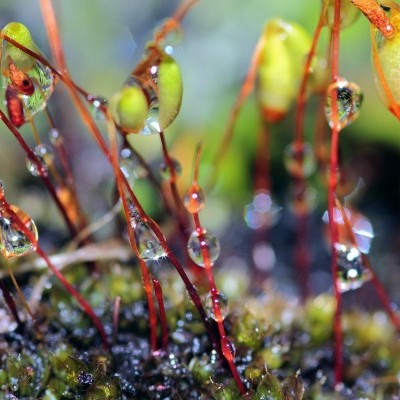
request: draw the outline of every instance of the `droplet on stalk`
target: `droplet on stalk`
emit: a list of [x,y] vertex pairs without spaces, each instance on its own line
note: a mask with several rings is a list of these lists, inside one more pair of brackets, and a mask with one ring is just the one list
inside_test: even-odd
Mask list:
[[140,258],[146,262],[151,261],[155,261],[163,257],[166,257],[167,253],[157,237],[153,230],[147,222],[145,222],[135,210],[131,210],[130,223],[134,233],[134,237],[137,248]]
[[95,97],[90,99],[90,110],[94,119],[98,121],[103,121],[105,120],[105,116],[102,110],[108,105],[108,103],[107,99],[101,96],[97,96]]
[[132,152],[131,149],[127,148],[123,148],[120,152],[120,156],[119,165],[122,172],[128,181],[128,182],[132,188],[133,187],[138,176],[136,175],[137,161],[132,157],[134,157]]
[[[358,85],[357,85],[342,78],[328,87],[325,108],[325,114],[330,127],[332,128],[336,125],[336,129],[339,131],[350,124],[358,117],[363,98],[362,92]],[[334,120],[333,113],[333,99],[334,93],[336,93],[337,115],[337,121]]]
[[284,153],[284,163],[287,170],[290,175],[294,178],[306,178],[310,176],[316,169],[316,165],[314,157],[313,150],[309,143],[302,143],[298,144],[294,142],[287,146]]
[[[171,177],[171,173],[170,166],[165,160],[160,163],[159,171],[161,176],[163,180],[168,181]],[[177,177],[181,176],[182,172],[182,167],[179,161],[171,157],[170,156],[171,166],[174,172]]]
[[[18,257],[23,256],[30,252],[35,250],[38,237],[38,232],[35,224],[28,214],[16,206],[12,205],[9,205],[9,211],[6,207],[2,207],[0,211],[0,228],[1,232],[0,243],[0,249],[7,258],[12,257]],[[16,220],[18,218],[32,234],[32,236],[35,240],[34,244],[28,237],[20,225]]]
[[244,207],[244,218],[249,228],[254,229],[258,229],[271,227],[275,225],[279,220],[280,216],[281,207],[277,206],[275,202],[272,198],[269,192],[261,190],[261,191],[256,192],[252,202]]
[[192,232],[189,238],[187,246],[188,253],[190,257],[194,263],[201,267],[205,267],[206,263],[203,254],[203,250],[207,251],[209,258],[209,262],[211,266],[212,266],[219,256],[220,252],[220,244],[218,239],[210,232],[203,229],[203,231],[199,232],[196,230]]
[[[214,302],[211,292],[207,294],[204,302],[204,306],[208,316],[218,322],[222,322],[226,317],[229,313],[228,299],[226,297],[223,293],[219,292],[216,296],[216,301]],[[221,321],[218,321],[217,315],[215,313],[214,309],[214,305],[216,302],[218,306],[220,311]]]
[[63,139],[61,133],[58,129],[54,128],[53,128],[49,130],[48,135],[49,139],[52,144],[53,145],[57,147],[63,144]]
[[203,192],[200,186],[196,183],[193,183],[187,192],[184,198],[184,205],[187,211],[192,214],[197,213],[202,209],[204,208],[205,204],[205,197]]
[[29,172],[34,176],[39,176],[43,174],[48,172],[49,166],[53,164],[54,160],[54,155],[51,148],[44,144],[39,144],[34,148],[34,153],[39,161],[40,161],[41,165],[39,166],[35,161],[28,157],[26,159],[26,164]]
[[354,246],[349,243],[345,244],[340,243],[336,243],[335,246],[338,271],[338,278],[337,276],[340,291],[343,292],[356,289],[362,286],[366,282],[371,279],[371,275],[368,269],[364,265],[360,251]]

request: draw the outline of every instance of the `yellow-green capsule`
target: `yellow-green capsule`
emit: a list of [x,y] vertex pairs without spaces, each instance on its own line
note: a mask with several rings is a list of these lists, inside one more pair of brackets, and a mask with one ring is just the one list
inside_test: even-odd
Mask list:
[[172,57],[165,55],[159,65],[157,73],[157,94],[159,106],[159,123],[161,130],[166,129],[175,119],[179,112],[181,106],[183,89],[181,72],[179,66]]
[[[348,0],[341,0],[340,5],[340,28],[343,29],[351,25],[357,19],[361,12]],[[335,0],[322,0],[322,6],[325,11],[324,17],[325,21],[325,25],[332,27],[334,24],[334,16]]]
[[[3,40],[2,70],[4,71],[4,68],[8,69],[8,58],[9,56],[18,68],[25,72],[31,69],[34,65],[36,61],[35,59],[18,48],[6,40]],[[15,22],[11,22],[4,27],[2,31],[3,34],[9,37],[28,49],[40,55],[41,53],[34,41],[27,27],[21,23]]]
[[[378,53],[378,59],[373,64],[379,63],[381,67],[386,83],[397,106],[400,106],[400,5],[391,1],[385,1],[384,4],[389,10],[389,19],[394,28],[395,33],[392,37],[386,38],[378,31],[375,39],[376,41],[375,45]],[[390,102],[383,87],[378,71],[375,71],[377,89],[385,105],[391,109]]]
[[276,18],[268,22],[264,29],[264,33],[265,45],[262,51],[261,58],[258,70],[258,97],[263,115],[266,120],[272,122],[276,122],[283,118],[289,110],[297,94],[303,71],[305,58],[311,46],[311,38],[307,32],[299,25]]
[[112,98],[110,102],[110,109],[113,117],[116,124],[121,127],[124,133],[140,133],[145,124],[147,115],[149,111],[149,106],[148,101],[141,87],[137,85],[132,86],[125,86],[116,94]]

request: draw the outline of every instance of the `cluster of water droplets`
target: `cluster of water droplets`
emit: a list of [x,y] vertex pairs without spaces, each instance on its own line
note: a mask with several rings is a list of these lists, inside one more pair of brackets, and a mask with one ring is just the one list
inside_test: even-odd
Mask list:
[[130,208],[130,225],[133,230],[134,236],[135,241],[139,256],[142,260],[146,262],[159,260],[159,259],[167,256],[166,250],[162,245],[160,241],[148,222],[143,219],[135,208],[132,205]]
[[[19,257],[27,254],[35,249],[38,238],[38,232],[35,223],[26,212],[14,205],[7,204],[4,198],[3,185],[0,180],[0,250],[6,258],[15,257]],[[22,225],[29,231],[31,235],[27,235]],[[30,241],[33,237],[34,242]]]
[[244,207],[244,218],[249,228],[253,229],[257,229],[268,228],[274,226],[279,220],[282,207],[278,206],[273,199],[271,195],[268,191],[261,190],[255,193],[254,197],[252,202]]
[[[371,279],[371,274],[368,268],[364,264],[362,254],[368,254],[374,234],[372,225],[366,217],[358,213],[347,208],[343,209],[347,219],[351,227],[351,232],[348,232],[345,221],[340,209],[334,208],[334,220],[336,224],[338,232],[338,242],[334,243],[338,272],[337,277],[340,291],[344,292],[358,288]],[[329,218],[327,210],[323,216],[323,221],[329,225]]]
[[[330,85],[327,90],[327,94],[325,106],[325,114],[330,127],[333,128],[336,124],[336,129],[339,131],[350,124],[358,117],[363,98],[363,95],[359,86],[353,82],[349,82],[343,78],[339,78],[336,82]],[[337,113],[337,118],[335,119],[333,115],[333,100],[334,96],[336,97]]]
[[53,164],[54,160],[54,155],[53,151],[50,146],[44,144],[40,144],[35,147],[33,151],[37,159],[39,160],[40,164],[33,159],[29,157],[26,158],[26,163],[28,171],[34,176],[40,176],[48,173],[49,167]]

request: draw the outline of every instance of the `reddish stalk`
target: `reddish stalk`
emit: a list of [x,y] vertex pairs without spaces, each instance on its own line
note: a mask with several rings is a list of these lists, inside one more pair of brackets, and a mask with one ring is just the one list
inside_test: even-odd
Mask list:
[[3,281],[3,279],[0,279],[0,290],[2,291],[3,297],[10,311],[18,325],[19,326],[23,325],[17,311],[16,305],[13,298],[12,297],[10,292],[6,286]]
[[[341,382],[343,377],[343,336],[341,320],[342,298],[339,285],[338,276],[338,272],[337,257],[335,245],[338,240],[338,229],[334,218],[335,200],[337,184],[339,131],[338,126],[338,110],[337,93],[334,89],[331,94],[332,104],[331,143],[330,164],[328,194],[328,208],[329,224],[331,239],[332,271],[334,295],[336,302],[333,325],[334,335],[334,377],[335,385]],[[332,79],[333,85],[338,80],[339,66],[339,46],[340,24],[340,0],[335,0],[334,17],[334,24],[332,30]]]
[[117,342],[119,327],[120,307],[121,303],[121,297],[117,295],[114,301],[113,314],[113,345]]
[[49,178],[46,170],[41,162],[35,154],[27,144],[17,129],[11,122],[7,117],[1,109],[0,111],[0,118],[3,122],[8,128],[17,140],[20,145],[27,155],[28,158],[36,165],[39,172],[40,176],[44,183],[46,187],[57,206],[72,236],[76,236],[77,230],[75,226],[72,221],[71,221],[65,208],[58,196],[55,188]]
[[109,350],[110,348],[104,328],[100,320],[91,307],[80,293],[69,283],[61,272],[53,265],[48,256],[41,247],[40,247],[33,234],[20,219],[11,208],[3,196],[0,200],[0,207],[5,209],[19,228],[34,246],[35,251],[44,261],[71,296],[76,300],[83,310],[93,322],[100,334],[104,350]]
[[[232,375],[243,397],[247,392],[236,367],[234,363],[234,357],[229,339],[227,338],[223,322],[224,318],[222,315],[218,298],[219,292],[216,285],[212,269],[213,265],[211,260],[207,243],[205,236],[205,231],[201,225],[198,212],[192,213],[195,228],[199,239],[200,249],[204,263],[204,267],[209,284],[213,307],[214,314],[217,325],[220,338],[220,344],[222,353],[229,366]],[[198,186],[198,175],[201,150],[201,146],[199,145],[196,150],[195,170],[192,185],[194,186]]]
[[161,348],[166,349],[168,345],[168,341],[169,333],[166,315],[165,307],[163,299],[163,294],[161,285],[158,279],[153,278],[152,279],[154,291],[157,300],[160,318],[161,328]]

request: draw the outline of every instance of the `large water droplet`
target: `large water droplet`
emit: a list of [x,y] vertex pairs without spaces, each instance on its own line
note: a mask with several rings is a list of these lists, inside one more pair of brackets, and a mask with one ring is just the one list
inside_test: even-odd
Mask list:
[[290,175],[294,178],[307,178],[315,171],[316,165],[311,145],[307,143],[292,143],[285,149],[284,156],[284,163],[287,170]]
[[[160,163],[159,172],[160,170],[160,175],[165,181],[170,180],[171,176],[171,172],[170,167],[167,162],[166,163],[165,160]],[[181,176],[182,172],[182,167],[179,161],[171,157],[170,158],[171,166],[176,176],[177,177]]]
[[152,106],[151,106],[148,113],[147,118],[146,117],[144,128],[138,133],[141,135],[148,135],[159,134],[162,130],[160,126],[159,119],[159,111],[158,107]]
[[260,191],[255,194],[252,203],[245,206],[244,211],[244,218],[248,226],[252,229],[257,229],[271,227],[277,223],[280,217],[280,212],[282,208],[276,205],[269,192],[265,191]]
[[[348,232],[342,213],[338,208],[334,208],[334,220],[337,225],[339,242],[344,243],[353,241],[351,235],[354,236],[355,243],[358,249],[361,253],[368,254],[370,249],[371,243],[374,237],[374,233],[372,225],[368,219],[360,213],[354,210],[350,210],[349,208],[342,208],[351,227],[351,233]],[[327,210],[322,217],[324,223],[329,224],[329,215]]]
[[356,84],[341,78],[337,82],[330,85],[327,90],[325,110],[326,117],[330,127],[334,127],[335,123],[332,113],[332,97],[336,91],[337,105],[337,120],[336,129],[341,130],[352,122],[358,117],[363,98],[363,96],[360,87]]
[[191,185],[184,198],[184,205],[188,212],[192,214],[197,213],[202,209],[204,208],[205,204],[205,197],[203,192],[201,188],[197,183]]
[[137,178],[138,178],[136,171],[137,167],[138,167],[138,163],[131,149],[127,148],[123,148],[120,152],[120,157],[119,164],[121,170],[131,187],[133,187]]
[[200,234],[197,230],[192,232],[189,238],[187,246],[188,253],[193,262],[195,262],[198,266],[205,267],[205,262],[202,251],[206,251],[209,257],[209,261],[212,266],[218,258],[220,253],[220,246],[219,241],[213,234],[209,232],[204,229]]
[[222,352],[225,358],[229,361],[233,361],[235,357],[236,353],[236,349],[232,339],[229,338],[225,336],[221,338],[221,346]]
[[134,236],[138,252],[142,260],[147,261],[154,261],[166,256],[167,254],[153,230],[147,222],[145,222],[135,210],[131,210],[131,218],[130,222],[134,232]]
[[[229,313],[228,299],[226,297],[223,293],[219,292],[216,296],[216,298],[214,302],[211,293],[208,293],[205,299],[204,304],[205,310],[208,316],[218,322],[221,322],[224,320]],[[217,305],[219,307],[220,315],[220,320],[218,321],[217,314],[216,314],[214,309],[214,305]]]
[[[0,213],[0,226],[1,232],[0,249],[6,257],[17,257],[25,255],[36,248],[36,243],[38,239],[38,234],[36,226],[34,222],[29,215],[19,208],[13,205],[9,205],[10,211],[3,207]],[[34,244],[29,238],[24,231],[16,221],[17,217],[31,233],[34,240]]]
[[356,289],[362,286],[367,281],[371,279],[371,275],[368,269],[364,268],[362,257],[360,251],[354,246],[349,243],[345,244],[339,243],[335,243],[338,271],[338,278],[337,276],[340,291],[343,292]]

